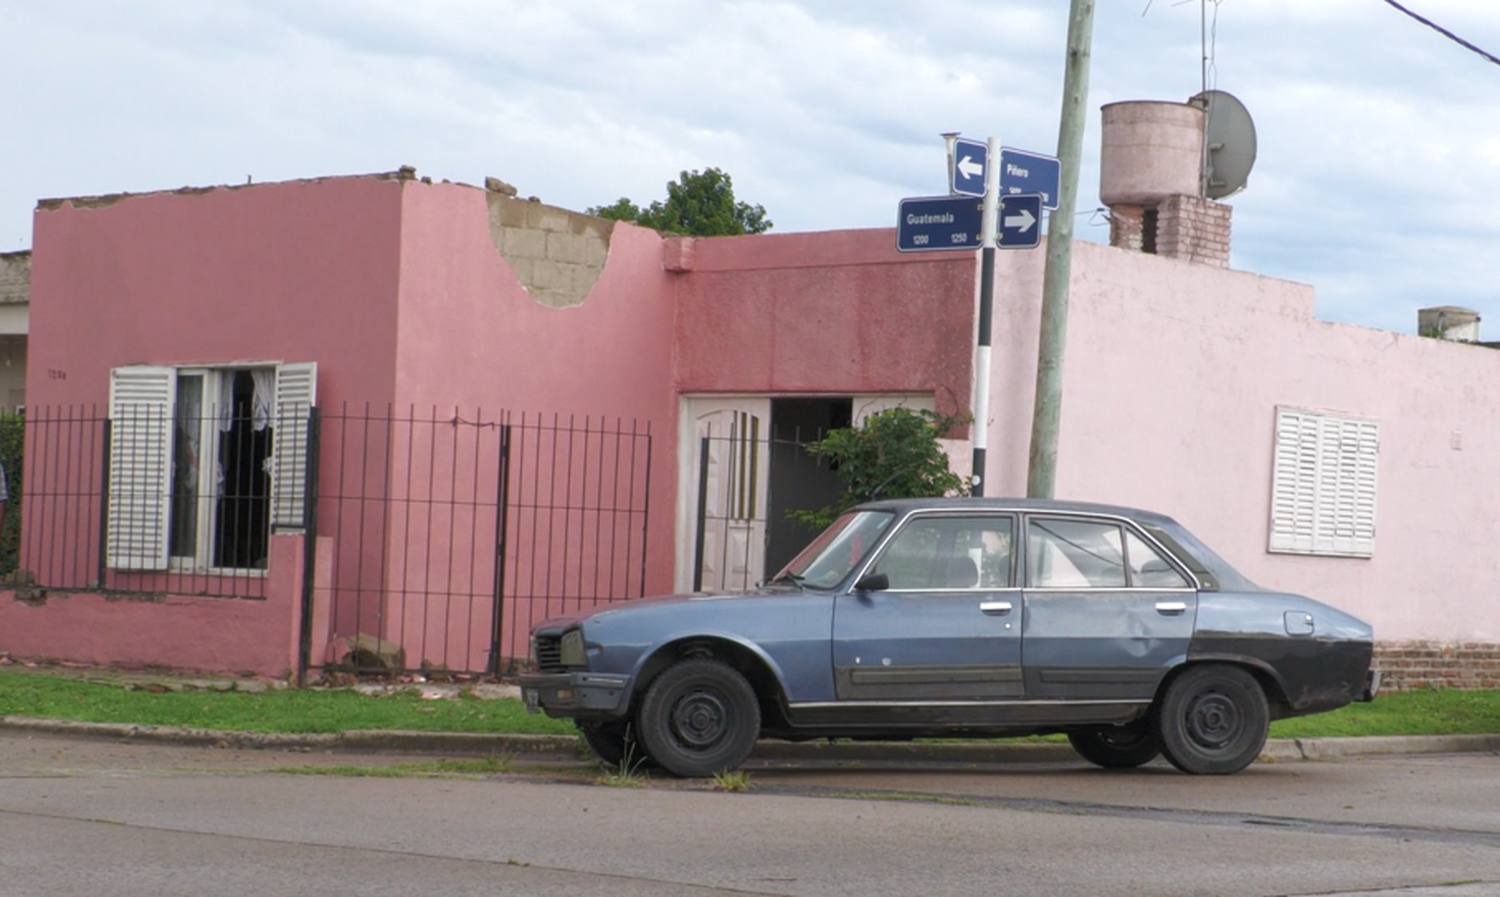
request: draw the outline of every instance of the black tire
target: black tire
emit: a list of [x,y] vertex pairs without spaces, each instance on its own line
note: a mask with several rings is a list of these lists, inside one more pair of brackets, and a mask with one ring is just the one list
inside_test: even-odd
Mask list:
[[1157,739],[1162,752],[1177,769],[1191,774],[1224,775],[1236,773],[1254,762],[1262,751],[1268,735],[1269,711],[1266,696],[1254,677],[1241,668],[1225,665],[1206,665],[1187,669],[1167,687],[1157,712]]
[[1102,768],[1117,769],[1138,767],[1156,758],[1160,752],[1154,735],[1149,724],[1139,723],[1126,726],[1109,726],[1068,732],[1069,742],[1077,753],[1087,761]]
[[581,736],[595,758],[604,765],[613,768],[623,767],[633,770],[649,766],[644,750],[637,741],[633,729],[629,723],[579,725]]
[[636,722],[636,734],[649,757],[665,771],[684,778],[702,777],[737,768],[748,757],[759,734],[760,718],[758,699],[753,689],[740,673],[718,660],[693,659],[679,662],[659,675],[649,686],[642,700]]

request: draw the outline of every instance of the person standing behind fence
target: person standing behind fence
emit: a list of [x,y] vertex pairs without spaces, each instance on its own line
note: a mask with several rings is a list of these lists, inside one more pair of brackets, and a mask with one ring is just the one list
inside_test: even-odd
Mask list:
[[3,534],[5,519],[9,496],[5,470],[3,462],[0,462],[0,534]]

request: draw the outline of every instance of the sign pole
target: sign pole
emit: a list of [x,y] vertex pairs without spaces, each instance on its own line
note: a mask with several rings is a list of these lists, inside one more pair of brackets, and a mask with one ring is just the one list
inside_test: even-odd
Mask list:
[[972,423],[973,445],[971,495],[978,497],[985,496],[986,455],[987,449],[991,355],[991,336],[995,257],[998,228],[999,200],[999,164],[1001,148],[997,138],[991,136],[988,140],[988,162],[985,173],[985,187],[983,196],[981,270],[975,373],[974,419]]
[[1036,384],[1028,465],[1027,496],[1034,498],[1054,497],[1062,399],[1062,375],[1066,338],[1075,206],[1085,124],[1095,0],[1071,0],[1071,5],[1058,152],[1061,172],[1058,207],[1052,218],[1046,251],[1040,324]]

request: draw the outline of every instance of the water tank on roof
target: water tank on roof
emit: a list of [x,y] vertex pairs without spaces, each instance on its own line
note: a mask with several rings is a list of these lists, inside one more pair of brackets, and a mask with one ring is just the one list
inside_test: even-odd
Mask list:
[[1102,133],[1100,198],[1107,206],[1128,205],[1154,207],[1168,197],[1178,195],[1199,196],[1204,146],[1204,110],[1194,105],[1160,101],[1127,101],[1102,106]]

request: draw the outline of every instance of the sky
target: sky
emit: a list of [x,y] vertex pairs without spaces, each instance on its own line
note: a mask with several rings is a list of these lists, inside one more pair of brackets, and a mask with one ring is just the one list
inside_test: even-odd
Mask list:
[[[894,227],[899,199],[947,192],[944,131],[1046,154],[1057,151],[1068,19],[1065,0],[10,0],[0,0],[0,253],[31,248],[32,214],[39,199],[391,171],[409,164],[422,176],[478,185],[493,175],[550,204],[580,210],[628,197],[644,206],[684,171],[716,167],[731,175],[738,199],[764,206],[776,232]],[[1236,95],[1255,120],[1258,153],[1245,190],[1233,198],[1232,268],[1314,285],[1319,318],[1412,334],[1420,307],[1456,304],[1482,313],[1482,339],[1500,336],[1500,67],[1380,0],[1097,0],[1075,235],[1107,243],[1107,219],[1098,206],[1099,106],[1123,100],[1185,101],[1206,86]],[[1400,0],[1406,8],[1500,57],[1500,0]]]

